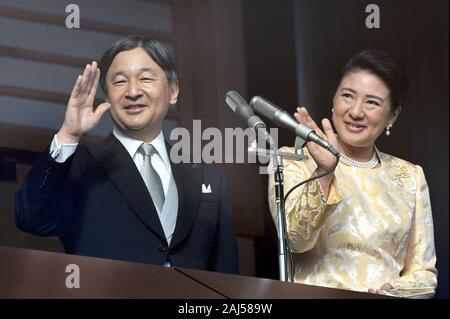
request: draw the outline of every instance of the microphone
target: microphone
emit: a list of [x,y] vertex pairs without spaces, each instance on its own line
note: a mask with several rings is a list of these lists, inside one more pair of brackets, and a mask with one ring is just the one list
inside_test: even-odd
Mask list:
[[259,128],[266,128],[265,123],[259,117],[255,115],[251,107],[247,103],[240,95],[237,91],[232,90],[225,94],[225,100],[228,105],[233,111],[235,113],[243,120],[247,122],[248,126],[256,130]]
[[295,132],[295,134],[306,141],[311,141],[330,151],[333,155],[338,156],[339,154],[337,150],[328,142],[321,138],[313,129],[306,125],[302,123],[298,123],[294,118],[285,111],[266,99],[260,96],[254,96],[250,102],[250,104],[256,112],[261,114],[268,118],[278,125],[284,128]]
[[257,134],[263,132],[264,137],[270,144],[271,140],[271,136],[267,132],[265,123],[261,119],[261,118],[254,114],[253,110],[237,91],[232,90],[225,94],[225,100],[228,105],[238,117],[245,121],[250,128],[254,129]]

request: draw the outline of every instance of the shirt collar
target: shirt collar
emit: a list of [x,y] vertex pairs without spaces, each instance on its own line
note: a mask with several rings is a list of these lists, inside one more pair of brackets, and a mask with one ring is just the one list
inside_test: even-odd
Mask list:
[[[140,147],[144,142],[131,137],[125,134],[119,129],[114,125],[113,132],[114,136],[121,142],[126,149],[129,154],[133,158]],[[170,171],[170,162],[165,144],[164,136],[162,130],[154,140],[150,142],[158,152],[164,163]]]

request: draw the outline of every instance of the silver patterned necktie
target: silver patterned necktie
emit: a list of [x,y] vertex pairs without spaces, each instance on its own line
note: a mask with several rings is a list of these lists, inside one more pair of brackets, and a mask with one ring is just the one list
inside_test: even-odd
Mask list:
[[164,203],[165,199],[164,191],[161,180],[159,175],[153,167],[151,161],[151,156],[158,153],[154,146],[150,144],[143,143],[140,148],[141,153],[143,154],[144,158],[142,169],[142,175],[145,183],[155,205],[161,213]]

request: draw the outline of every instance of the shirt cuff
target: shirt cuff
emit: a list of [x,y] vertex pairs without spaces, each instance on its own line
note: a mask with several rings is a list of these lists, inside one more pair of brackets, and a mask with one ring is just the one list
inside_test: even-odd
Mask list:
[[55,135],[51,143],[50,148],[50,154],[56,162],[60,163],[64,163],[70,156],[74,154],[76,149],[78,145],[78,143],[68,144],[59,144],[56,135]]
[[345,198],[344,197],[341,191],[338,186],[336,179],[336,177],[334,176],[331,182],[328,194],[328,198],[326,200],[326,204],[328,205],[332,205],[337,204],[343,200]]
[[318,179],[316,180],[317,186],[318,187],[320,192],[319,193],[321,201],[325,203],[327,205],[333,205],[337,204],[341,201],[342,201],[344,197],[337,184],[335,175],[333,177],[329,187],[328,196],[329,197],[325,198],[324,192],[320,183]]

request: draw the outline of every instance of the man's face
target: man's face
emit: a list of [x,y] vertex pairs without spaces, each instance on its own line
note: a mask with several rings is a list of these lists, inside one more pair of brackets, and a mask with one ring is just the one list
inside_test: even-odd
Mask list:
[[115,123],[124,133],[128,133],[130,136],[155,137],[161,130],[163,121],[168,110],[169,104],[176,104],[178,95],[178,83],[169,85],[166,75],[159,65],[154,62],[144,49],[140,48],[121,52],[115,57],[106,75],[107,100],[112,106],[110,110],[113,119]]

